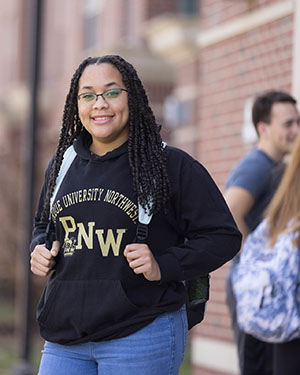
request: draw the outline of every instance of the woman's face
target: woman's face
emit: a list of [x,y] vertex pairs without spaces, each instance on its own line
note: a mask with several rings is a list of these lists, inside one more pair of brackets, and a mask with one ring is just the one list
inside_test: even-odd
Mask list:
[[112,64],[106,63],[95,65],[90,65],[86,67],[81,76],[79,83],[78,95],[82,96],[78,100],[78,111],[80,119],[84,127],[92,135],[92,143],[90,147],[91,151],[99,155],[103,155],[108,152],[113,150],[121,145],[128,139],[129,133],[129,118],[128,97],[126,91],[109,91],[104,97],[99,95],[96,99],[94,95],[81,95],[83,94],[100,94],[105,93],[109,90],[119,88],[126,89],[121,74]]

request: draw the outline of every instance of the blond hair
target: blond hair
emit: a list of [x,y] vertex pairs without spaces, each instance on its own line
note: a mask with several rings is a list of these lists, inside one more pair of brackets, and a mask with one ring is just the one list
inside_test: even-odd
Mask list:
[[292,152],[290,161],[285,172],[282,180],[266,212],[266,217],[268,220],[270,232],[270,246],[274,245],[279,235],[285,231],[294,232],[292,233],[299,232],[294,241],[294,243],[297,247],[300,245],[300,133],[298,136]]

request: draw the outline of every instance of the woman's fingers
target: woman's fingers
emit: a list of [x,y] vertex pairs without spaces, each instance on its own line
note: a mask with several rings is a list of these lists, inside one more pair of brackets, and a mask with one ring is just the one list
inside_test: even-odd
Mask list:
[[[41,244],[43,245],[37,245],[31,254],[31,258],[30,262],[31,266],[31,271],[35,274],[39,276],[47,276],[50,272],[55,264],[55,261],[52,253],[46,248],[45,244]],[[59,247],[59,243],[60,242],[56,241],[53,243],[57,242],[54,246],[54,248],[57,255]],[[51,252],[53,250],[53,246],[52,248]]]
[[161,279],[161,275],[159,266],[151,251],[148,246],[149,245],[143,244],[131,244],[127,245],[124,251],[124,255],[126,258],[130,267],[131,267],[136,274],[143,274],[146,279],[150,281],[158,281]]

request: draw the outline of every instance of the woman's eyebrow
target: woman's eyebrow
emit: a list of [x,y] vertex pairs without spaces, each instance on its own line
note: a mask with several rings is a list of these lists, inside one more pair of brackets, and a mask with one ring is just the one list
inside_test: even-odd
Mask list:
[[107,87],[115,85],[120,85],[116,82],[110,82],[104,85],[105,86]]
[[[118,83],[113,81],[114,82],[110,82],[103,85],[106,87],[109,87],[115,85],[120,86]],[[85,89],[90,90],[94,88],[93,86],[84,86],[80,89],[82,90]]]

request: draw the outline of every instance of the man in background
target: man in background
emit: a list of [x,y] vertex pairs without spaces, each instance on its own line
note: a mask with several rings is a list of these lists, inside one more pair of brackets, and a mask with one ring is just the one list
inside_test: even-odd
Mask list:
[[[269,91],[257,97],[254,102],[252,110],[252,118],[258,137],[258,141],[256,147],[243,157],[231,172],[226,185],[225,196],[226,201],[243,236],[243,241],[253,231],[263,218],[263,213],[271,199],[274,192],[279,184],[283,169],[283,159],[290,152],[299,131],[300,120],[295,99],[287,93],[279,91]],[[242,375],[272,375],[272,345],[261,341],[241,331],[237,325],[235,300],[232,290],[230,270],[227,280],[227,303],[231,314],[232,324],[237,345],[240,369]],[[233,261],[232,269],[239,259],[238,255]]]

